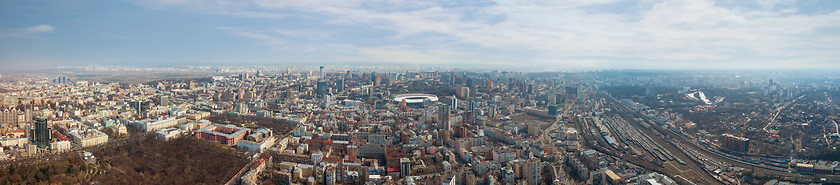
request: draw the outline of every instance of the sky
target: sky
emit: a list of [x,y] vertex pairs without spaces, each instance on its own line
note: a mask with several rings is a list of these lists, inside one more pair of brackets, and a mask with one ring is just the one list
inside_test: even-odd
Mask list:
[[631,0],[428,0],[163,0],[0,0],[0,68],[5,71],[55,67],[59,65],[229,65],[337,64],[384,65],[475,66],[542,71],[582,69],[840,69],[840,0],[689,0],[683,1]]

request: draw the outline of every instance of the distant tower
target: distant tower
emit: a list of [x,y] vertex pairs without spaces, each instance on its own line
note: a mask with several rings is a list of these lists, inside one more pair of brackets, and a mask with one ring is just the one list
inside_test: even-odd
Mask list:
[[36,118],[35,123],[32,128],[30,135],[32,142],[36,146],[41,149],[49,149],[51,141],[51,129],[48,124],[47,120],[43,118]]
[[322,65],[319,67],[320,71],[320,76],[323,78],[325,74],[324,73],[324,66]]
[[336,92],[343,92],[345,87],[344,83],[346,79],[343,78],[339,79],[336,83]]
[[647,88],[646,86],[645,92],[645,96],[646,96],[650,98],[655,98],[657,95],[656,89],[654,87],[648,86]]
[[327,82],[323,81],[318,81],[316,87],[316,91],[318,96],[323,96],[329,93],[328,92]]
[[167,96],[160,96],[158,102],[159,105],[164,106],[169,106],[170,104],[169,97]]
[[324,95],[321,100],[322,100],[322,108],[326,109],[328,107],[332,104],[331,100],[331,96],[327,94],[328,95]]
[[452,98],[451,96],[450,103],[450,109],[453,110],[457,110],[458,108],[457,103],[458,105],[458,100],[454,95]]
[[142,114],[142,101],[138,101],[137,104],[137,114],[140,115]]
[[440,104],[438,107],[438,127],[441,129],[445,130],[449,130],[450,128],[450,108],[449,106],[444,104]]
[[245,80],[249,78],[249,75],[246,73],[241,73],[240,76],[240,80],[244,81]]

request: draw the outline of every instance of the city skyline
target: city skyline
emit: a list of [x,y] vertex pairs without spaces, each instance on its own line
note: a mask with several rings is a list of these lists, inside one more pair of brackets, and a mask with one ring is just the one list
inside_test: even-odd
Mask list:
[[92,0],[77,2],[49,1],[0,1],[0,63],[6,69],[41,69],[64,65],[268,65],[319,63],[337,65],[446,65],[515,67],[522,70],[615,69],[837,69],[838,65],[840,33],[836,24],[840,19],[840,3],[833,1],[592,1],[500,1],[460,2],[438,1],[427,2],[397,1],[213,1],[171,0],[161,1],[107,1]]

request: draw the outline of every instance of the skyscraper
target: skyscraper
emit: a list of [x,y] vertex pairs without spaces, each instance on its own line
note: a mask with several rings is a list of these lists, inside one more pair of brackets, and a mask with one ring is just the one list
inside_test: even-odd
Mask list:
[[438,107],[438,126],[440,129],[449,130],[450,128],[450,108],[449,106],[444,104],[440,104]]
[[336,83],[336,92],[343,92],[344,90],[345,85],[344,84],[345,80],[346,79],[343,78],[339,79]]
[[323,96],[327,94],[328,94],[327,83],[328,82],[322,81],[318,81],[317,84],[317,89],[316,91],[318,96]]
[[36,118],[33,126],[32,127],[30,135],[32,143],[33,144],[42,149],[47,149],[50,147],[51,139],[51,129],[48,124],[47,120],[43,118]]
[[381,86],[382,78],[379,76],[375,76],[374,79],[374,86]]
[[450,103],[450,109],[453,110],[457,110],[458,108],[458,100],[454,95],[452,98],[451,96]]
[[465,99],[470,97],[470,88],[468,87],[459,85],[459,86],[456,87],[456,96],[460,98],[464,98]]

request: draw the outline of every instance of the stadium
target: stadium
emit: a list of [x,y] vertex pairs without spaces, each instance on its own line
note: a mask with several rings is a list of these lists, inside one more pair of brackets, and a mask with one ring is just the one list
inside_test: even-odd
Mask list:
[[396,95],[393,100],[398,104],[404,100],[409,107],[426,107],[425,102],[429,101],[429,103],[438,101],[439,98],[435,95],[429,94],[414,93],[412,94],[406,94]]

